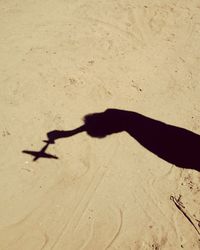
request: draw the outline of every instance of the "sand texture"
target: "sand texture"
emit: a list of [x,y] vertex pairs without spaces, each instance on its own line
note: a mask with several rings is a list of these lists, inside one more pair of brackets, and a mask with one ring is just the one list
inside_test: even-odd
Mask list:
[[109,108],[133,111],[154,119],[189,130],[200,135],[200,1],[196,0],[145,0],[102,0],[98,1],[86,0],[0,0],[0,116],[0,245],[0,250],[149,250],[196,250],[200,249],[200,172],[194,169],[184,169],[167,162],[145,148],[126,132],[116,133],[101,139],[92,137],[84,133],[68,138],[57,140],[55,144],[49,145],[47,152],[60,158],[56,160],[41,158],[33,163],[31,155],[21,153],[25,150],[39,150],[43,147],[47,132],[53,130],[70,130],[82,125],[84,116],[89,113],[102,112]]

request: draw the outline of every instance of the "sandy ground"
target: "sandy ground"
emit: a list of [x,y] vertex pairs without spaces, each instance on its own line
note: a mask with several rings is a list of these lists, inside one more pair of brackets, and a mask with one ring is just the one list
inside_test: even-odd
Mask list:
[[[164,161],[148,151],[126,133],[109,136],[104,139],[94,139],[83,133],[71,138],[60,140],[49,147],[48,152],[58,156],[60,160],[43,159],[33,162],[31,156],[20,153],[23,149],[38,150],[45,144],[41,141],[46,138],[46,132],[55,129],[72,129],[82,124],[82,118],[85,114],[103,111],[108,108],[118,108],[137,112],[161,121],[188,129],[200,135],[200,4],[198,0],[183,1],[173,0],[135,0],[101,1],[79,0],[26,0],[1,0],[0,5],[0,112],[1,116],[0,125],[0,250],[55,250],[148,249],[175,249],[200,249],[200,242],[198,233],[200,216],[200,173],[194,170],[181,169]],[[175,197],[186,211],[187,217],[169,197]],[[195,228],[188,218],[197,223]]]

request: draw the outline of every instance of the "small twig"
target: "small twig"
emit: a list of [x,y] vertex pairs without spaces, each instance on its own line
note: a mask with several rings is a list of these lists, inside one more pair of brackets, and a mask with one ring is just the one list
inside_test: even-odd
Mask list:
[[177,200],[174,196],[170,196],[170,200],[172,200],[176,206],[183,214],[185,216],[195,229],[200,236],[200,231],[199,226],[200,228],[199,224],[199,221],[194,219],[193,218],[190,214],[189,212],[185,207],[180,200],[181,196],[180,195],[178,199]]

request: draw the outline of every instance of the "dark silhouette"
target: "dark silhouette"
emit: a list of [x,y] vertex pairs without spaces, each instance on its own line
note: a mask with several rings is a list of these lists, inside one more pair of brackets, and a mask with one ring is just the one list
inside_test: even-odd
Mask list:
[[61,138],[69,137],[84,131],[89,135],[93,137],[102,138],[108,135],[124,131],[137,140],[141,145],[159,157],[170,163],[182,168],[193,169],[200,171],[200,136],[188,130],[178,127],[170,125],[164,123],[147,117],[135,112],[133,112],[115,109],[107,109],[105,112],[86,115],[84,118],[84,125],[73,130],[65,131],[61,131],[55,130],[47,133],[48,143],[54,143],[55,140]]
[[58,157],[44,152],[46,151],[46,150],[49,145],[50,144],[54,143],[49,141],[43,141],[47,143],[46,144],[40,151],[33,151],[25,150],[21,152],[28,154],[29,154],[33,156],[34,156],[33,162],[34,161],[36,161],[40,158],[49,158],[58,159]]

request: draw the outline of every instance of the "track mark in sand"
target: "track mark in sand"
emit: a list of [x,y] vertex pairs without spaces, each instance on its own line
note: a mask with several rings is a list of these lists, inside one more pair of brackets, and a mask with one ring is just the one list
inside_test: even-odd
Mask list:
[[98,169],[93,175],[89,184],[86,190],[83,195],[82,199],[79,201],[74,210],[69,221],[66,223],[64,225],[56,240],[55,240],[50,249],[54,249],[59,243],[62,239],[62,238],[67,239],[65,238],[71,237],[67,233],[66,237],[62,237],[66,234],[67,230],[68,230],[73,234],[77,227],[80,221],[90,202],[93,196],[102,182],[105,175],[108,169],[107,167],[110,163],[112,161],[113,157],[117,150],[118,146],[114,149],[114,151],[112,155],[109,159],[107,163],[100,167]]
[[116,30],[116,31],[120,32],[120,34],[127,36],[125,37],[130,37],[131,39],[135,39],[136,41],[140,43],[142,42],[140,38],[134,33],[130,31],[124,29],[118,26],[108,22],[106,22],[102,20],[97,19],[90,17],[88,17],[84,19],[91,21],[92,21],[96,23],[98,23],[104,26],[110,27],[112,30]]
[[113,238],[106,248],[105,249],[105,250],[109,249],[113,244],[115,240],[116,242],[116,240],[119,235],[120,234],[123,222],[123,214],[121,210],[122,209],[119,209],[120,223],[116,233],[115,234]]
[[[103,167],[100,167],[95,174],[96,176],[93,175],[92,181],[90,183],[82,198],[78,203],[75,208],[73,214],[72,212],[71,218],[63,227],[58,237],[53,244],[51,248],[51,250],[55,248],[55,247],[61,239],[66,232],[68,228],[69,228],[72,233],[76,228],[90,201],[92,197],[96,191],[102,180],[104,176],[105,172],[102,174],[101,172],[100,177],[98,172],[100,172],[101,171]],[[99,181],[98,178],[98,176],[99,177]]]
[[171,199],[176,206],[182,213],[187,219],[195,229],[200,236],[200,221],[195,219],[193,219],[193,218],[190,214],[189,212],[185,207],[180,200],[181,196],[180,195],[178,199],[177,200],[174,196],[170,196],[170,201]]
[[87,246],[92,238],[94,233],[94,220],[92,223],[91,229],[89,235],[87,239],[80,248],[79,250],[84,250]]
[[43,246],[39,249],[41,250],[45,249],[46,246],[49,241],[49,238],[47,234],[45,232],[44,235],[44,241]]
[[[166,214],[166,212],[159,204],[158,206],[159,199],[155,199],[155,192],[151,187],[151,185],[148,185],[148,190],[144,187],[148,184],[144,183],[143,177],[142,174],[143,173],[137,172],[137,176],[138,180],[141,185],[140,190],[140,196],[136,195],[136,192],[132,192],[131,190],[131,193],[136,202],[139,206],[141,210],[145,215],[149,221],[152,221],[156,224],[159,219],[161,218],[165,219],[165,223],[167,223],[171,228],[174,232],[174,234],[177,234],[174,224],[171,221]],[[145,201],[147,205],[157,212],[152,215],[153,214],[149,211],[151,210],[146,210],[144,206],[143,201]],[[143,197],[142,201],[141,198],[141,197]],[[152,193],[153,195],[150,194]]]
[[[88,198],[81,210],[83,211],[81,212],[76,224],[76,226],[74,226],[74,230],[75,232],[77,228],[81,220],[81,219],[83,216],[92,198],[92,197],[96,192],[103,179],[106,172],[107,171],[103,168],[105,167],[100,167],[103,169],[99,169],[103,171],[100,175],[96,177],[97,181],[95,182],[94,180],[91,184],[93,187],[93,183],[95,185],[94,188],[91,189],[91,192],[92,193],[88,194]],[[86,197],[87,199],[87,194]],[[98,178],[99,176],[99,180]]]

